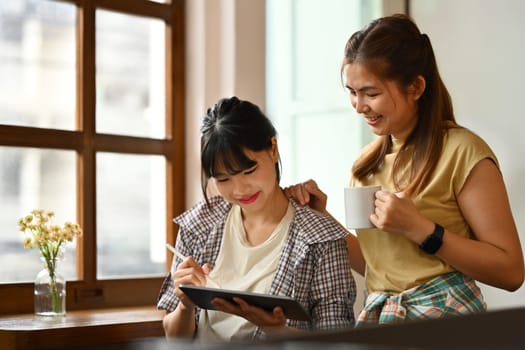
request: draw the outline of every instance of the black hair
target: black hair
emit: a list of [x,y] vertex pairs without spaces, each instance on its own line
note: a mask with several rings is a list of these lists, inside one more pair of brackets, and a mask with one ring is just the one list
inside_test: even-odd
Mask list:
[[[249,150],[255,152],[272,149],[272,138],[276,136],[276,130],[267,116],[253,103],[241,100],[237,96],[220,99],[213,107],[208,109],[202,120],[201,131],[201,185],[204,196],[208,202],[207,191],[208,180],[216,175],[216,171],[219,166],[223,167],[231,175],[237,174],[256,165],[256,161],[246,156],[245,151]],[[276,180],[280,182],[280,158],[276,164]]]

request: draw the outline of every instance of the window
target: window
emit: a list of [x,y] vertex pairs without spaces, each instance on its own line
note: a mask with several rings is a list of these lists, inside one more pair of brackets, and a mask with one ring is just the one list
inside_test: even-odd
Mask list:
[[[267,46],[267,81],[266,90],[268,115],[272,118],[279,135],[279,149],[283,167],[281,185],[286,186],[311,179],[316,180],[321,189],[328,195],[327,209],[339,222],[344,223],[344,189],[349,183],[352,164],[362,147],[373,140],[373,135],[350,105],[349,98],[340,78],[340,69],[344,46],[351,34],[373,19],[391,11],[402,12],[400,1],[364,0],[314,0],[306,2],[294,1],[266,0]],[[357,295],[354,311],[357,315],[360,310],[359,305],[364,305],[364,296],[362,292]],[[365,289],[363,276],[354,273],[358,292]]]
[[279,135],[279,144],[283,167],[281,185],[286,186],[311,179],[316,180],[321,189],[328,195],[328,209],[335,218],[344,223],[344,203],[343,188],[348,186],[352,164],[362,147],[373,139],[369,129],[351,107],[348,94],[340,78],[340,69],[344,46],[350,35],[372,19],[381,15],[381,1],[341,0],[326,1],[318,0],[305,3],[297,1],[267,0],[267,90],[267,112],[274,122]]
[[73,309],[154,304],[163,278],[169,265],[163,242],[174,239],[175,228],[171,218],[184,210],[184,104],[183,29],[184,1],[110,0],[21,0],[0,3],[0,149],[0,196],[3,200],[0,215],[0,296],[12,302],[0,307],[0,313],[33,312],[33,280],[41,268],[37,249],[24,250],[17,226],[18,218],[37,208],[55,211],[57,223],[76,221],[83,227],[84,235],[76,244],[66,244],[66,257],[61,270],[67,280],[67,309]]

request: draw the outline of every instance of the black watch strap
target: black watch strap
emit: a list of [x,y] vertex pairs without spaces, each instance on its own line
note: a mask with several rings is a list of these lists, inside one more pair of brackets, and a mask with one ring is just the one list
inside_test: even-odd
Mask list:
[[428,236],[425,239],[419,246],[420,249],[426,253],[431,254],[435,254],[440,248],[443,242],[444,229],[440,224],[435,224],[434,231]]

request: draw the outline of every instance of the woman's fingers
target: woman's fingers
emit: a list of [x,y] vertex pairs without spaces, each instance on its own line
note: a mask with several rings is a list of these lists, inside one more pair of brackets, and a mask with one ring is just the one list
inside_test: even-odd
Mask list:
[[308,205],[312,208],[322,212],[326,210],[327,197],[325,193],[320,190],[317,184],[314,180],[311,179],[302,183],[294,185],[288,187],[284,190],[286,195],[290,198],[292,198],[296,201],[301,205]]
[[305,187],[306,186],[303,183],[290,186],[286,188],[285,187],[285,192],[286,196],[293,199],[301,205],[305,205],[309,203],[310,199],[309,193]]
[[247,303],[242,298],[233,297],[233,303],[221,298],[215,298],[212,302],[218,310],[236,315],[244,318],[256,325],[260,327],[276,327],[285,326],[286,318],[281,307],[276,307],[270,312],[265,311],[265,310]]
[[174,283],[177,288],[179,284],[206,285],[205,271],[203,269],[192,257],[188,257],[181,262],[178,266],[176,271],[173,273],[173,277]]

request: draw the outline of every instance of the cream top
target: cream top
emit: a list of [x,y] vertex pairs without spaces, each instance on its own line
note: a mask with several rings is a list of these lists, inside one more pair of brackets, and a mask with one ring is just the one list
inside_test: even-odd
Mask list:
[[[219,284],[221,288],[251,292],[266,293],[270,290],[271,284],[277,268],[282,249],[288,235],[289,227],[294,215],[294,207],[289,203],[286,213],[267,240],[257,246],[253,246],[247,241],[240,208],[237,204],[233,206],[226,220],[224,234],[221,247],[215,265],[210,273],[210,277]],[[210,342],[238,340],[250,340],[256,326],[243,318],[226,313],[210,310],[201,310],[197,335],[198,339]],[[208,282],[208,287],[220,287]]]

